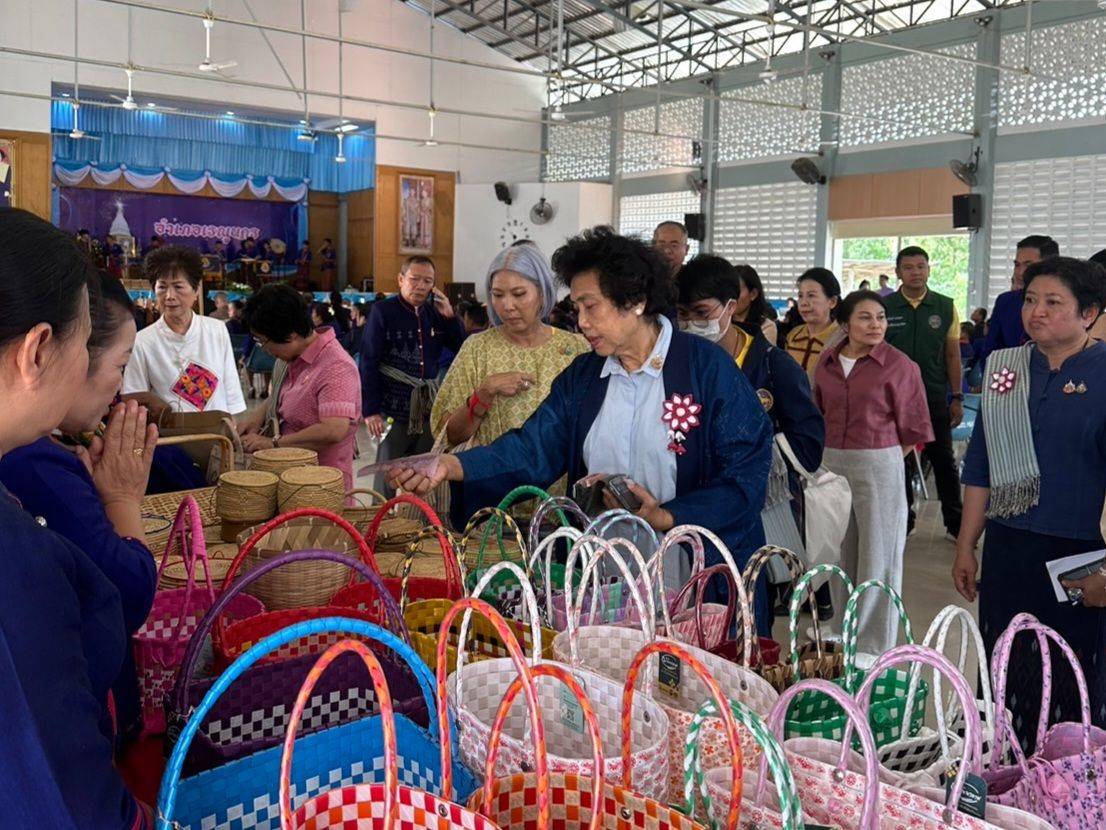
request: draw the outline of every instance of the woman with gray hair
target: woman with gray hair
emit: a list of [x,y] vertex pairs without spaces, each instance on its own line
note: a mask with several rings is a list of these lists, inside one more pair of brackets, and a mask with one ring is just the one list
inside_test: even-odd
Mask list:
[[523,243],[504,249],[494,258],[487,272],[486,287],[491,328],[466,339],[446,375],[433,406],[431,420],[438,436],[444,429],[447,445],[486,445],[508,431],[521,426],[547,396],[554,378],[578,355],[591,350],[585,338],[550,326],[546,321],[556,301],[556,289],[549,263],[534,243]]

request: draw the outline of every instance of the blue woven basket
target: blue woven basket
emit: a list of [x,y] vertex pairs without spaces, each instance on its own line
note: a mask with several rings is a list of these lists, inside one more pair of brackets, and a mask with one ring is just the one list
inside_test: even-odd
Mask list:
[[[437,711],[434,676],[412,649],[389,631],[362,620],[332,617],[312,620],[290,626],[262,640],[237,659],[216,681],[190,716],[168,762],[158,798],[158,830],[279,830],[279,771],[282,747],[274,747],[185,779],[180,778],[186,753],[201,723],[220,695],[254,663],[287,643],[306,635],[330,632],[361,636],[390,649],[412,667],[431,714]],[[384,782],[383,735],[378,715],[314,733],[297,741],[292,771],[292,802],[294,809],[308,798],[336,787],[354,784]],[[399,713],[395,718],[399,756],[399,782],[434,793],[440,793],[440,745],[437,720],[431,715],[429,730],[421,728]],[[458,760],[453,763],[455,799],[462,804],[477,787],[476,778]],[[454,747],[458,745],[452,718],[450,724]]]

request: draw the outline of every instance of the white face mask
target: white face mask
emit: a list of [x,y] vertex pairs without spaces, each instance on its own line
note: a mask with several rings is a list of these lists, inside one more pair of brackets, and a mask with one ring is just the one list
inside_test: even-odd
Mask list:
[[724,329],[721,324],[721,319],[726,315],[727,303],[717,317],[706,320],[679,320],[679,326],[682,331],[702,337],[716,343],[722,339],[729,327],[729,323]]

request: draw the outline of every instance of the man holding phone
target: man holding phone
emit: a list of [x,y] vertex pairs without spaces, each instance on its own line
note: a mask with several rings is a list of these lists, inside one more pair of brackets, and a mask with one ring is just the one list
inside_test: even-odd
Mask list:
[[[431,450],[434,440],[429,417],[439,385],[440,358],[444,347],[457,352],[464,337],[463,327],[447,297],[435,284],[435,268],[432,260],[425,256],[412,256],[406,260],[398,278],[399,294],[374,303],[362,340],[360,363],[363,415],[371,438],[378,442],[377,461],[389,460]],[[392,494],[382,476],[377,483],[377,489]],[[388,417],[393,421],[391,429],[385,428]]]

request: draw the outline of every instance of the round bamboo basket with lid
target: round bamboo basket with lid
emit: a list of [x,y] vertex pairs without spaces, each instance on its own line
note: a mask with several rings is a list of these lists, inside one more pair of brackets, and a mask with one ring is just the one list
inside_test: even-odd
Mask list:
[[[327,605],[335,593],[349,582],[351,570],[343,564],[329,561],[304,561],[287,564],[257,579],[245,590],[263,603],[268,611]],[[356,560],[361,556],[356,541],[340,527],[321,517],[310,516],[288,520],[262,537],[245,558],[241,573],[245,573],[271,559],[290,551],[316,550],[335,551]],[[256,531],[256,527],[242,531],[237,540],[240,550]]]
[[341,514],[346,500],[346,492],[341,471],[335,468],[322,466],[292,468],[281,473],[277,489],[276,506],[278,512],[282,514],[301,508],[314,507]]
[[379,525],[374,553],[378,556],[382,554],[399,554],[402,559],[406,554],[408,545],[416,539],[420,531],[426,523],[415,519],[400,517],[384,518]]
[[277,447],[269,449],[260,450],[252,454],[250,461],[250,470],[270,472],[279,476],[286,470],[302,467],[318,465],[318,455],[316,451],[298,447]]
[[[435,537],[428,537],[414,542],[415,554],[412,559],[411,576],[445,579],[445,567],[439,542]],[[410,552],[409,544],[401,552],[377,549],[374,554],[382,576],[394,578],[402,578],[404,564]]]
[[[198,558],[194,575],[194,581],[197,586],[202,586],[201,590],[206,590],[205,569],[210,575],[211,581],[216,587],[224,580],[231,566],[233,559],[221,558],[212,558],[210,549],[206,566],[204,560]],[[187,566],[183,559],[167,564],[158,583],[158,589],[172,589],[185,587],[187,583]]]
[[216,490],[216,510],[222,521],[222,540],[233,543],[241,531],[248,527],[262,523],[276,515],[278,480],[276,474],[260,471],[230,471],[221,475]]
[[346,495],[346,504],[342,511],[342,516],[362,533],[366,531],[368,525],[374,519],[380,508],[387,498],[377,491],[367,488],[357,488],[349,491]]

